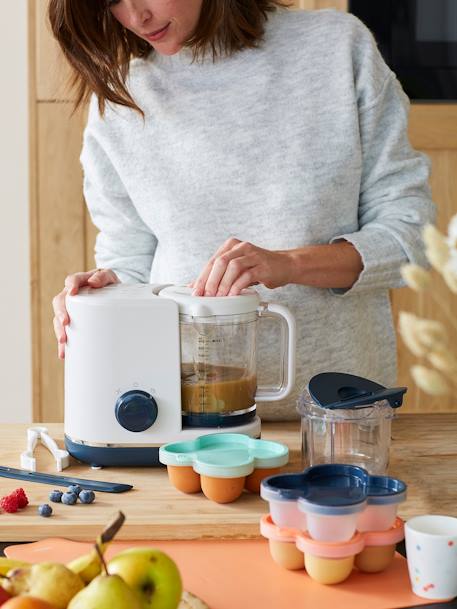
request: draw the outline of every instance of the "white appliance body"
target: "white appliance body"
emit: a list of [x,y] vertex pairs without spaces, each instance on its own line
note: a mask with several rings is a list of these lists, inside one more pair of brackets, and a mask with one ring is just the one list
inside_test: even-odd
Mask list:
[[157,295],[162,287],[144,284],[118,284],[98,290],[85,288],[78,295],[67,297],[66,305],[71,322],[67,328],[67,342],[65,354],[65,421],[64,426],[67,449],[77,458],[95,465],[151,465],[158,462],[157,455],[140,449],[157,449],[164,443],[195,438],[203,434],[228,431],[245,433],[254,437],[260,437],[260,419],[256,417],[248,423],[239,426],[218,428],[196,428],[182,429],[179,312],[177,302]]

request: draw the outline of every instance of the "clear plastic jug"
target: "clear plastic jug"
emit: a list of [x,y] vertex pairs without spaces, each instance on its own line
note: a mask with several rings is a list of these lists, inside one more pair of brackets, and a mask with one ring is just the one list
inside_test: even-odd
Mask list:
[[[286,397],[292,390],[295,378],[295,325],[293,317],[285,306],[260,303],[259,295],[254,290],[245,290],[242,295],[230,297],[192,297],[190,288],[170,286],[160,291],[160,295],[174,300],[178,303],[180,316],[181,370],[181,400],[184,425],[202,427],[240,425],[255,416],[256,401],[274,401]],[[274,387],[257,387],[256,334],[259,319],[267,316],[276,318],[281,325],[280,357],[281,365],[279,386]]]
[[391,437],[391,422],[397,408],[401,406],[403,396],[406,391],[403,387],[388,389],[372,381],[357,376],[339,373],[322,373],[312,378],[307,388],[303,390],[298,401],[298,410],[301,416],[302,452],[303,466],[309,466],[324,463],[342,463],[360,466],[368,470],[370,474],[385,474],[388,466]]

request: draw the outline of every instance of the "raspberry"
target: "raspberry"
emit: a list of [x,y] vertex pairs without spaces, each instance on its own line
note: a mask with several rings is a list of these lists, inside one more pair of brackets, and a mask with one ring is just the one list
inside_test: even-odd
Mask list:
[[5,512],[10,513],[14,513],[18,511],[19,506],[17,497],[12,494],[11,495],[0,498],[0,506]]
[[28,504],[29,502],[25,492],[22,488],[18,488],[9,495],[12,496],[16,497],[18,504],[19,509],[25,508]]

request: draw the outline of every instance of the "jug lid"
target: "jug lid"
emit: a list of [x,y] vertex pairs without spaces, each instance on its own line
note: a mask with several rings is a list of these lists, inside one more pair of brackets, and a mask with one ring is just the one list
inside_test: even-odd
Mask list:
[[382,400],[387,400],[392,409],[402,406],[403,396],[407,391],[406,387],[387,388],[375,382],[365,378],[349,374],[333,372],[326,372],[314,376],[310,381],[308,387],[312,399],[320,406],[327,409],[348,409],[363,408]]
[[159,296],[174,300],[178,305],[180,314],[189,315],[195,317],[203,317],[232,315],[255,312],[260,304],[260,295],[254,290],[244,289],[241,295],[236,296],[210,297],[206,296],[202,297],[196,296],[192,296],[192,288],[184,286],[176,286],[172,285],[164,288],[159,292]]

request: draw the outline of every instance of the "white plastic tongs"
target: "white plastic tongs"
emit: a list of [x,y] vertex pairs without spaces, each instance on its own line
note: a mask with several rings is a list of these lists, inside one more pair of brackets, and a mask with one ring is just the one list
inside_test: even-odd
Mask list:
[[59,448],[53,438],[49,436],[47,427],[36,426],[27,429],[27,450],[21,454],[21,468],[34,472],[36,471],[36,459],[33,454],[39,440],[51,453],[54,457],[56,462],[56,471],[61,471],[70,465],[70,457],[68,451]]

